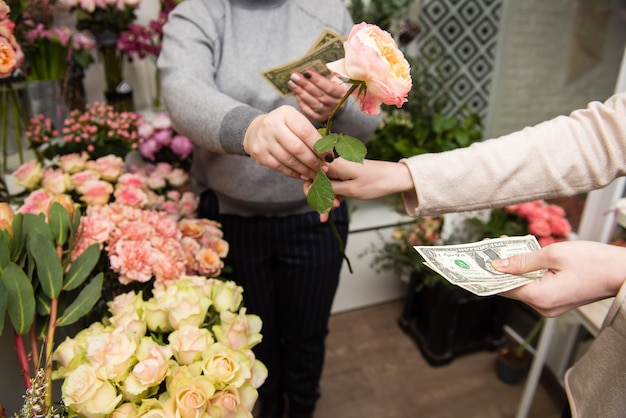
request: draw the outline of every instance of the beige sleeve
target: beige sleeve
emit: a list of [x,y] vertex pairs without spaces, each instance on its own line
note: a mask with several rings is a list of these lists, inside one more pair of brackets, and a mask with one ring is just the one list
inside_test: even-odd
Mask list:
[[469,147],[441,153],[419,155],[400,161],[408,166],[415,186],[415,191],[402,194],[407,212],[414,216],[427,216],[504,206],[515,203],[587,192],[607,185],[615,178],[626,174],[626,92],[615,95],[604,103],[592,102],[587,108],[575,111],[568,116],[561,116],[505,136],[476,143]]

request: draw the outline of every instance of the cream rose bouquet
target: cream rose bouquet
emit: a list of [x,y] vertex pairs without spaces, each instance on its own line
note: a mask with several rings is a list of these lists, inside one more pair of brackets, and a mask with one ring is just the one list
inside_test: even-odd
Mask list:
[[[394,105],[399,108],[408,100],[407,96],[412,86],[410,74],[410,65],[390,34],[377,26],[363,22],[353,27],[344,45],[345,58],[326,64],[331,72],[352,85],[335,108],[321,132],[324,136],[315,144],[314,149],[321,153],[333,152],[334,156],[342,157],[350,161],[362,163],[367,151],[365,145],[357,139],[343,134],[332,133],[331,129],[334,116],[351,94],[354,96],[362,111],[367,114],[374,115],[379,113],[381,104]],[[334,194],[330,181],[321,167],[307,194],[308,204],[321,214],[329,214],[333,206]],[[340,244],[340,248],[343,254],[343,245],[330,217],[330,223]],[[344,257],[351,272],[351,265],[344,252]],[[333,157],[329,155],[328,162],[332,161]]]
[[69,415],[91,418],[104,417],[249,417],[257,398],[257,389],[267,377],[267,368],[256,359],[251,349],[262,340],[261,321],[258,316],[246,314],[246,309],[242,305],[242,288],[231,282],[197,276],[183,276],[177,282],[155,286],[152,297],[145,301],[140,293],[130,292],[118,296],[109,303],[109,316],[61,343],[52,355],[58,365],[52,377],[65,379],[62,385],[62,399]]

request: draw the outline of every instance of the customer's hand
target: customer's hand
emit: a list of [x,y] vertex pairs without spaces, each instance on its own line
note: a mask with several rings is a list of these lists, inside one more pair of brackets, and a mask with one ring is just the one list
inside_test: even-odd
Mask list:
[[301,73],[295,72],[292,74],[288,83],[289,88],[293,91],[299,107],[304,115],[313,120],[320,122],[326,121],[347,91],[348,87],[345,83],[335,76],[328,78],[312,70]]
[[257,163],[271,168],[288,176],[298,179],[310,179],[314,178],[321,165],[321,157],[313,149],[314,144],[322,136],[305,116],[292,106],[282,106],[272,111],[257,117],[250,123],[245,134],[243,143],[244,151]]
[[501,295],[527,303],[543,315],[550,317],[557,316],[579,306],[606,298],[615,296],[626,278],[626,248],[617,246],[588,241],[565,241],[551,244],[535,252],[520,255],[492,262],[493,267],[502,272],[514,274],[520,274],[543,269],[548,269],[543,277],[516,289],[501,293]]

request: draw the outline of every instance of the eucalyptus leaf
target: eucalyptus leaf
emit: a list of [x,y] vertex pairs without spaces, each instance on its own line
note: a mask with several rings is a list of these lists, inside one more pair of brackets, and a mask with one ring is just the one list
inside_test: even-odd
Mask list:
[[18,335],[22,335],[28,332],[33,322],[35,314],[35,299],[33,290],[30,281],[21,268],[11,261],[3,271],[1,279],[6,290],[8,300],[7,305],[7,311],[13,327]]
[[43,215],[36,215],[26,213],[28,214],[24,214],[23,225],[24,232],[26,236],[30,236],[38,233],[46,237],[49,241],[53,241],[53,237],[49,227],[47,224]]
[[69,291],[74,289],[81,285],[89,276],[93,269],[96,265],[100,257],[101,250],[98,244],[94,243],[85,250],[71,265],[69,270],[63,280],[63,290]]
[[62,316],[58,318],[57,325],[60,326],[66,326],[74,323],[90,312],[97,302],[101,295],[103,279],[103,273],[101,272],[86,286],[82,290],[73,303],[68,306],[64,311]]
[[68,238],[70,225],[70,216],[66,209],[58,202],[54,202],[51,206],[49,212],[48,224],[55,241],[57,245],[64,245]]
[[39,233],[35,233],[29,237],[28,243],[29,253],[35,261],[37,277],[44,293],[52,299],[56,299],[61,291],[63,283],[63,270],[56,251],[55,247],[51,241]]
[[20,213],[15,215],[12,226],[13,232],[13,236],[11,248],[11,254],[10,259],[17,262],[21,254],[25,252],[25,246],[24,244],[26,239],[23,230],[23,223],[24,215]]
[[10,260],[10,253],[11,237],[8,231],[4,229],[0,229],[0,269],[7,265]]
[[6,289],[1,279],[0,280],[0,335],[2,335],[2,331],[3,332],[6,313],[8,302],[8,297]]
[[320,169],[317,174],[307,195],[307,200],[310,206],[320,214],[328,214],[333,207],[334,197],[334,193],[330,181],[324,172]]
[[49,316],[51,312],[51,300],[45,293],[41,292],[37,292],[35,300],[36,300],[36,311],[38,315],[45,316]]
[[347,160],[352,162],[363,163],[363,161],[367,152],[367,149],[363,142],[354,137],[347,135],[341,135],[335,146],[335,151],[336,149],[338,155]]

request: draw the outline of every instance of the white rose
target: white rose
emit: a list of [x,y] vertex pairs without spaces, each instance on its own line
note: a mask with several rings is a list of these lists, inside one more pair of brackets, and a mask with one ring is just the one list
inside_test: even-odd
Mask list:
[[71,410],[86,418],[103,418],[109,415],[122,400],[122,394],[118,395],[114,386],[108,381],[98,377],[95,370],[90,366],[84,364],[77,367],[65,380],[62,386],[62,395],[64,403]]
[[178,330],[169,335],[169,343],[174,356],[179,363],[184,365],[188,365],[202,358],[202,352],[214,342],[210,332],[206,329],[193,326],[183,326]]

